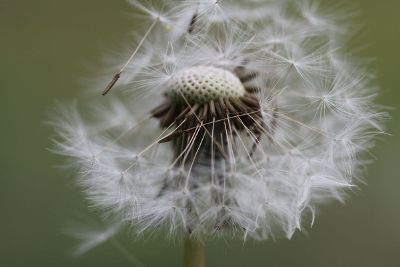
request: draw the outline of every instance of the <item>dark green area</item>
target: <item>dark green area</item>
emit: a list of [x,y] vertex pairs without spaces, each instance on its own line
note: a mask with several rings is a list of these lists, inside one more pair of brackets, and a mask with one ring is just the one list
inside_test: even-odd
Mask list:
[[[89,74],[85,63],[96,62],[99,55],[125,44],[134,25],[129,18],[125,1],[85,0],[0,0],[0,179],[0,266],[8,267],[21,266],[86,266],[134,266],[113,244],[106,244],[78,259],[71,258],[68,253],[76,242],[63,233],[63,229],[76,219],[86,216],[86,204],[70,176],[54,167],[61,163],[62,159],[51,154],[46,150],[50,145],[51,130],[43,123],[55,100],[69,100],[77,97],[84,88],[78,81]],[[369,169],[367,185],[356,191],[351,200],[345,205],[333,204],[323,209],[314,226],[308,233],[297,233],[292,241],[282,240],[261,243],[215,242],[208,246],[207,266],[340,267],[400,267],[400,110],[394,108],[388,130],[393,136],[384,138],[373,152],[378,159]],[[343,2],[357,5],[360,13],[358,21],[365,22],[363,33],[356,37],[356,44],[365,45],[359,55],[375,59],[373,66],[377,71],[382,90],[380,104],[400,108],[400,2],[396,0],[352,0]],[[162,239],[136,240],[127,235],[118,237],[122,243],[131,253],[149,266],[182,266],[182,244],[167,242]]]

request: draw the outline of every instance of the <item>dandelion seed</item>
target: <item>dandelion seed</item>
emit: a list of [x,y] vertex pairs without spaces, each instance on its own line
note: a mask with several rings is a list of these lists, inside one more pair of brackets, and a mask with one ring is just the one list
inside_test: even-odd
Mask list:
[[118,73],[116,73],[111,81],[107,86],[103,92],[102,95],[104,96],[109,93],[109,92],[114,86],[120,78],[121,75],[129,65],[132,61],[133,59],[136,55],[146,39],[156,25],[157,21],[158,23],[159,18],[157,18],[151,25],[147,31],[137,47],[128,60]]

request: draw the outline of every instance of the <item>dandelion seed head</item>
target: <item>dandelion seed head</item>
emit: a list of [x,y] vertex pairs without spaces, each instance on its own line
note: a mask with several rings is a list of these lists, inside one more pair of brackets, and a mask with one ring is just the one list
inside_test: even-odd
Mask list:
[[291,238],[296,231],[303,229],[306,221],[313,223],[320,206],[333,200],[344,201],[351,190],[363,177],[367,156],[374,143],[376,135],[383,132],[382,122],[386,115],[374,102],[377,92],[374,77],[361,61],[352,59],[343,48],[348,33],[342,25],[345,19],[338,11],[321,13],[319,6],[311,1],[221,1],[201,0],[179,1],[158,1],[153,7],[151,2],[130,0],[134,7],[146,15],[142,24],[150,27],[137,43],[134,55],[120,74],[120,81],[132,95],[122,97],[112,92],[100,103],[95,104],[88,116],[83,116],[76,105],[63,110],[53,123],[58,134],[53,151],[72,158],[71,164],[77,171],[78,180],[92,205],[134,226],[139,234],[167,229],[169,236],[186,233],[202,239],[223,236],[262,239],[285,237]]

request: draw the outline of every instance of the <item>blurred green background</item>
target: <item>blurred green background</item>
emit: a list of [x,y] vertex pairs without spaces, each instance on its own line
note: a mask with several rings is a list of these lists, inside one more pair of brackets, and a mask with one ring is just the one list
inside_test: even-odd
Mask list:
[[[63,159],[49,153],[51,129],[43,123],[55,100],[70,100],[76,98],[84,88],[79,81],[87,75],[86,62],[97,62],[97,57],[125,43],[135,25],[127,14],[129,9],[125,1],[75,0],[0,0],[0,179],[0,266],[87,266],[135,266],[113,244],[105,244],[78,259],[71,257],[70,252],[76,242],[62,231],[72,222],[86,216],[86,204],[70,175],[55,168]],[[315,226],[306,233],[297,233],[292,241],[282,240],[259,243],[248,243],[220,241],[208,245],[207,266],[264,266],[337,267],[341,266],[386,267],[400,267],[400,109],[393,109],[387,131],[394,136],[384,138],[373,152],[378,159],[369,169],[367,185],[353,195],[346,205],[333,204],[325,208],[317,218]],[[356,39],[357,44],[366,45],[359,54],[374,59],[373,67],[377,70],[382,90],[379,102],[390,107],[400,107],[400,0],[343,0],[343,3],[357,6],[361,15],[356,22],[365,22],[364,30]],[[182,250],[180,242],[172,243],[159,238],[135,240],[127,234],[117,237],[123,246],[148,266],[181,266]]]

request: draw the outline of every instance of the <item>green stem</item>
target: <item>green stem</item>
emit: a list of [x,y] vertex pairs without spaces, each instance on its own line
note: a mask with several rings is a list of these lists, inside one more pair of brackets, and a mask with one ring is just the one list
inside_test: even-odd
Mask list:
[[204,245],[200,242],[189,237],[186,237],[185,243],[184,266],[187,267],[204,267],[205,265],[205,249]]

